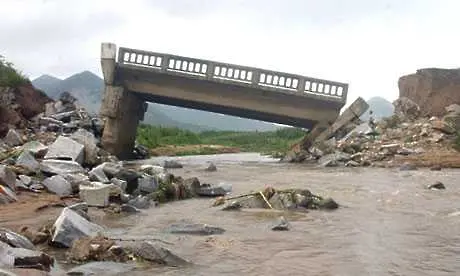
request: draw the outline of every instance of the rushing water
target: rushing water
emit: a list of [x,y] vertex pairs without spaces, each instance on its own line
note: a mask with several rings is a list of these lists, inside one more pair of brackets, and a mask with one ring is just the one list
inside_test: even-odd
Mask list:
[[[266,185],[282,188],[293,187],[310,189],[314,193],[332,197],[344,207],[332,212],[314,211],[307,213],[283,213],[266,210],[245,210],[238,212],[224,212],[211,206],[212,199],[194,199],[171,203],[158,208],[149,209],[140,215],[124,217],[122,223],[131,227],[115,230],[119,235],[140,238],[151,235],[165,239],[175,244],[167,247],[179,255],[193,262],[196,266],[175,269],[161,267],[135,272],[129,275],[152,275],[160,273],[166,275],[356,275],[460,275],[460,171],[448,170],[436,172],[425,170],[405,172],[394,169],[355,168],[321,169],[291,164],[279,164],[267,158],[252,154],[214,155],[211,160],[219,167],[217,172],[209,173],[202,171],[211,157],[186,157],[180,159],[185,168],[171,171],[185,177],[198,176],[202,183],[226,183],[233,184],[233,195],[261,189]],[[197,223],[207,223],[227,229],[224,234],[210,237],[160,234],[167,225],[184,219]],[[292,227],[288,232],[272,232],[269,227],[275,218],[282,214],[289,220]],[[442,181],[448,189],[441,191],[426,190],[424,185]]]

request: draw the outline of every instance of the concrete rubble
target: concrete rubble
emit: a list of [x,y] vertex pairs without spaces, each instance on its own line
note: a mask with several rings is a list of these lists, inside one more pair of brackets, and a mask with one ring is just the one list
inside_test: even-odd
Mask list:
[[[282,161],[289,162],[304,162],[318,165],[324,167],[336,167],[340,166],[355,167],[365,167],[369,166],[390,167],[401,166],[401,170],[407,170],[416,164],[439,167],[460,167],[460,157],[448,164],[438,164],[444,160],[433,160],[440,153],[449,154],[455,156],[460,142],[459,138],[460,128],[460,107],[456,105],[446,106],[444,117],[423,117],[417,104],[406,98],[401,98],[394,102],[395,110],[395,115],[376,122],[362,122],[358,118],[350,119],[342,129],[338,129],[326,140],[313,142],[309,148],[288,153]],[[343,131],[344,127],[348,131]]]

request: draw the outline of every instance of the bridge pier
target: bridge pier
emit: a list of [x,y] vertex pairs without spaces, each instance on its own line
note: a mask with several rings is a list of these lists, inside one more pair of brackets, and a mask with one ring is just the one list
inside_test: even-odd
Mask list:
[[137,128],[140,120],[142,120],[146,109],[146,103],[138,96],[134,93],[130,92],[125,88],[114,83],[114,79],[116,48],[115,44],[106,44],[102,44],[101,61],[105,84],[104,94],[101,106],[100,114],[103,118],[105,122],[104,131],[102,137],[102,144],[103,148],[112,154],[122,159],[127,159],[131,157],[135,143]]

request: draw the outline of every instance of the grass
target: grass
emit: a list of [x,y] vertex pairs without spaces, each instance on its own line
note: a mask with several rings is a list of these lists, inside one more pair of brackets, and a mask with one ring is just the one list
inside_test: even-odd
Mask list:
[[458,132],[457,133],[453,143],[453,146],[455,150],[460,151],[460,131]]
[[[278,153],[287,151],[291,146],[305,136],[305,131],[297,128],[281,128],[275,131],[261,132],[254,131],[252,132],[226,131],[207,131],[196,133],[186,130],[156,126],[145,125],[141,125],[138,130],[137,135],[137,142],[152,149],[173,145],[179,146],[196,145],[218,145],[228,147],[237,148],[241,151],[246,152],[258,152],[266,154]],[[188,155],[211,154],[219,152],[219,149],[203,146],[197,148],[185,150],[177,153],[177,155]]]
[[21,85],[30,83],[30,81],[26,76],[16,69],[12,63],[7,61],[6,61],[4,57],[0,55],[0,86],[7,87],[17,87]]

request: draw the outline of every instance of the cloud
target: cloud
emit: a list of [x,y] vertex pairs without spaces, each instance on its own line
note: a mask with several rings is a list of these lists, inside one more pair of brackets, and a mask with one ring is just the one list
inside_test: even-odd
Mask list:
[[456,34],[460,21],[456,14],[460,4],[453,0],[434,1],[426,0],[385,1],[351,0],[347,1],[333,0],[316,1],[312,0],[254,0],[250,1],[184,0],[168,1],[164,0],[96,1],[87,0],[75,1],[3,0],[0,15],[4,24],[0,25],[0,51],[33,77],[46,73],[62,77],[84,70],[89,70],[100,74],[100,42],[109,41],[122,46],[215,60],[300,74],[350,83],[349,103],[358,96],[366,98],[379,95],[391,100],[397,97],[397,81],[399,76],[412,72],[421,67],[458,67],[460,42]]

